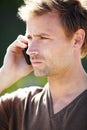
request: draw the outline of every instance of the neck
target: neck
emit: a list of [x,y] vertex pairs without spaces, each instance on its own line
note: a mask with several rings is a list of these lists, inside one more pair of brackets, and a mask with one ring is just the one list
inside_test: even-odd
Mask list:
[[86,89],[87,89],[87,76],[83,68],[81,66],[80,70],[79,67],[76,67],[76,69],[67,71],[67,72],[62,74],[61,76],[57,75],[52,76],[48,77],[48,82],[52,96],[53,97],[55,98],[59,96],[60,97],[68,95],[72,95],[76,93],[77,95],[79,94]]

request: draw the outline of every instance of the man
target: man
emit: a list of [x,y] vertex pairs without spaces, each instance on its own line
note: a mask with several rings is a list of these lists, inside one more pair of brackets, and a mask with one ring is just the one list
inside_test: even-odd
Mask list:
[[[7,52],[5,56],[3,65],[0,71],[0,77],[1,81],[0,90],[1,91],[9,86],[13,83],[17,81],[17,80],[33,71],[36,76],[45,76],[48,78],[48,82],[43,89],[39,87],[31,87],[18,90],[10,94],[6,94],[0,98],[0,130],[87,130],[87,75],[81,64],[81,57],[85,56],[87,52],[87,12],[86,7],[82,5],[80,0],[26,0],[25,5],[19,8],[19,14],[21,18],[26,22],[26,32],[25,36],[19,35],[17,39],[8,47]],[[31,65],[27,65],[24,58],[23,54],[22,49],[28,47],[26,54],[30,56]]]

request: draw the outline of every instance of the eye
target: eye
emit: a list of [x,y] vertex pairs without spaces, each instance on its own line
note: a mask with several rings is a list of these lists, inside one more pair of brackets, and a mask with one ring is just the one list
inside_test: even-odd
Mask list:
[[29,35],[27,36],[28,40],[31,40],[33,38]]
[[49,39],[48,37],[41,36],[40,39],[44,40]]

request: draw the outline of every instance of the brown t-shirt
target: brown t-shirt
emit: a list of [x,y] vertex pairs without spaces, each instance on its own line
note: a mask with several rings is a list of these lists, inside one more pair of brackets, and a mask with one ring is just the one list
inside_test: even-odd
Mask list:
[[50,92],[48,87],[44,87],[43,89],[38,87],[30,87],[28,88],[20,89],[10,94],[7,94],[1,97],[0,100],[0,130],[87,130],[87,90],[85,91],[81,94],[68,105],[59,112],[55,114],[53,112],[52,100]]

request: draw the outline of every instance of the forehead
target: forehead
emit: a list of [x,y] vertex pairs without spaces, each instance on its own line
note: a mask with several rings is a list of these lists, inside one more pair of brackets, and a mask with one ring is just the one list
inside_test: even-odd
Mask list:
[[[64,28],[62,27],[60,18],[57,13],[51,12],[48,13],[40,16],[29,16],[26,22],[26,33],[39,33],[40,32],[40,33],[46,32],[50,33],[54,33],[56,30],[60,30]],[[39,31],[44,31],[42,32]]]

